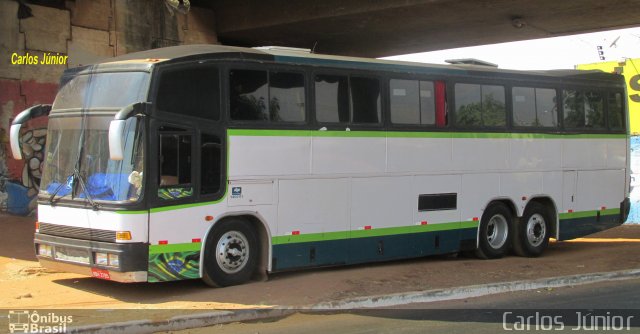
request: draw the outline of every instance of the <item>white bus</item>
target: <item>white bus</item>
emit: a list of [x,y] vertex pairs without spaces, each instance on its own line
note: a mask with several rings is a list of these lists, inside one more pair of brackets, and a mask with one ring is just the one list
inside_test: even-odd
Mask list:
[[383,261],[473,250],[480,258],[499,258],[512,252],[521,256],[540,256],[551,238],[564,241],[623,224],[629,212],[629,142],[624,80],[620,75],[589,71],[554,71],[526,72],[465,65],[435,65],[320,55],[278,48],[254,49],[199,45],[171,47],[129,54],[97,64],[67,70],[61,80],[59,92],[52,106],[39,105],[26,110],[13,121],[11,132],[13,155],[20,159],[19,134],[22,124],[32,117],[49,115],[44,169],[40,188],[35,249],[42,266],[122,282],[152,282],[198,278],[215,287],[245,283],[254,275],[293,269]]

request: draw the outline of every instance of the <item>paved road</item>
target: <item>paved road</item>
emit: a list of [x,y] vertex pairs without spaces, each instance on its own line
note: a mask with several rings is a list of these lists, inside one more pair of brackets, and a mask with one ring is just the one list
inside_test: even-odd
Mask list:
[[[454,301],[405,305],[403,309],[355,311],[335,314],[297,314],[278,321],[230,324],[178,332],[195,334],[206,333],[258,333],[262,334],[279,333],[303,333],[308,334],[343,333],[487,333],[516,332],[527,325],[526,317],[532,317],[528,320],[530,332],[571,332],[640,333],[640,280],[627,280],[548,290],[512,293]],[[589,323],[593,316],[600,316],[599,321],[607,328],[599,327],[595,332]],[[559,329],[562,325],[564,330],[549,330],[552,328]],[[631,326],[627,331],[627,320]]]

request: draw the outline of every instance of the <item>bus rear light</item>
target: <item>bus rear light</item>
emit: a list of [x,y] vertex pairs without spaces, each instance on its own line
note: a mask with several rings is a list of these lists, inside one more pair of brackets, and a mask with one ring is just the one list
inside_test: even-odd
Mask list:
[[117,231],[116,234],[116,240],[132,240],[131,232],[129,231]]
[[193,240],[192,238],[192,243],[200,243],[201,241],[201,239],[199,238],[194,238]]
[[39,244],[38,247],[38,255],[42,256],[51,257],[52,257],[52,247],[49,245]]
[[292,230],[291,235],[300,235],[300,231],[293,231]]
[[364,230],[371,230],[372,227],[370,226],[364,226]]
[[157,243],[160,245],[167,245],[168,243],[168,241],[166,240],[161,240]]
[[41,222],[37,221],[35,223],[35,232],[38,233],[39,231],[39,227],[40,223]]
[[473,217],[472,220],[475,221],[479,221],[479,218],[477,217]]
[[423,221],[422,220],[421,225],[426,225],[429,223],[427,221]]

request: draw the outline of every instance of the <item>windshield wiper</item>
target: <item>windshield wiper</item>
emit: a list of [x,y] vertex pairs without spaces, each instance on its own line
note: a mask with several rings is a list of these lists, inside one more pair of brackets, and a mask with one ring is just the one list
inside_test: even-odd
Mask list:
[[[55,197],[62,188],[70,182],[69,181],[65,182],[61,182],[52,193],[49,198],[48,203],[53,206],[56,202],[54,202],[55,198]],[[70,174],[64,179],[68,180],[70,176],[71,177],[74,177],[75,174]],[[71,183],[73,183],[73,179],[71,179]]]
[[93,210],[97,211],[99,208],[99,204],[98,204],[94,201],[87,188],[84,179],[77,168],[74,168],[74,180],[77,179],[82,191],[85,195],[91,206],[92,206]]
[[[98,210],[100,206],[99,204],[95,202],[89,192],[84,179],[77,168],[74,168],[73,173],[67,176],[65,179],[70,180],[65,183],[60,183],[49,197],[49,202],[52,206],[58,201],[54,201],[55,197],[62,188],[70,183],[71,183],[71,188],[73,188],[73,184],[75,184],[76,179],[82,190],[93,209],[94,210]],[[62,198],[63,196],[59,197]],[[71,178],[71,180],[68,179]]]

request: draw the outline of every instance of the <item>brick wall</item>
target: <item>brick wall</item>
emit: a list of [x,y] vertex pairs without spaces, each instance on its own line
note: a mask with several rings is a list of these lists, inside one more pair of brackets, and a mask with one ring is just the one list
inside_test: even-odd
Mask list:
[[[32,105],[43,103],[49,104],[53,102],[58,86],[58,81],[64,69],[93,63],[114,56],[161,46],[184,44],[217,44],[212,10],[192,7],[188,14],[170,13],[161,0],[83,0],[67,1],[64,9],[46,7],[28,4],[34,16],[24,19],[17,19],[18,5],[16,1],[0,0],[0,211],[6,210],[9,200],[5,185],[9,181],[20,183],[29,189],[29,197],[37,192],[43,148],[46,139],[43,135],[47,118],[35,119],[23,127],[22,137],[25,159],[20,161],[12,159],[9,149],[8,135],[11,121],[19,112]],[[68,56],[66,65],[12,65],[12,55],[37,55],[41,60],[43,52]],[[32,201],[31,208],[36,206]]]

